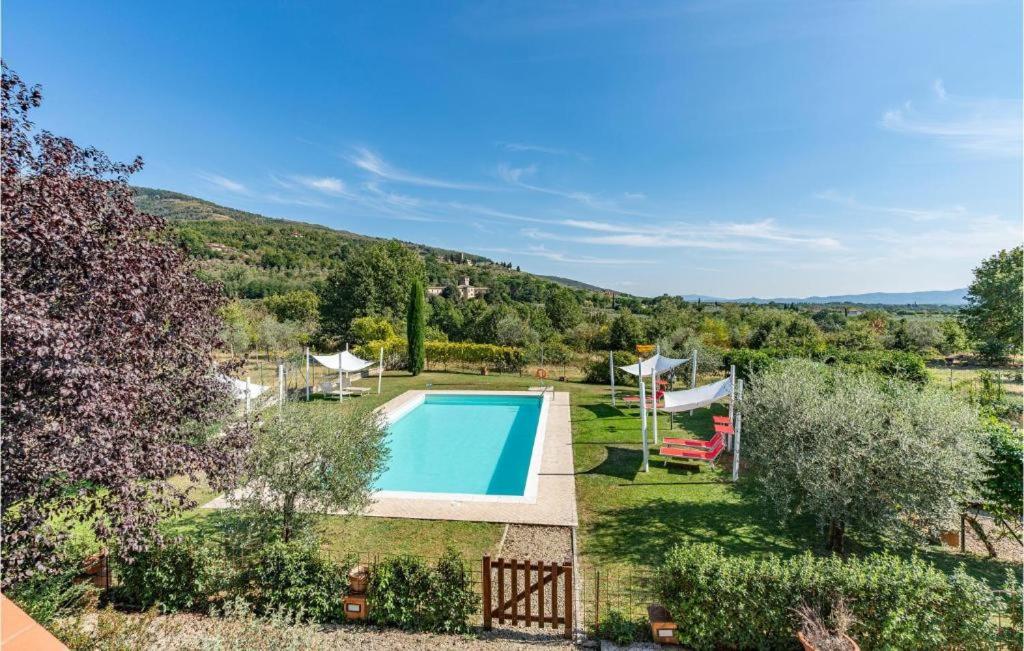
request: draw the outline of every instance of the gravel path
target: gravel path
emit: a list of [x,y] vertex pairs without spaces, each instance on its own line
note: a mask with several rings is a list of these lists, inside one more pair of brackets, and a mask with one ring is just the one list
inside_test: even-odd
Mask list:
[[572,552],[571,529],[567,527],[562,527],[510,524],[507,531],[502,547],[498,555],[505,558],[524,559],[563,562],[572,562]]

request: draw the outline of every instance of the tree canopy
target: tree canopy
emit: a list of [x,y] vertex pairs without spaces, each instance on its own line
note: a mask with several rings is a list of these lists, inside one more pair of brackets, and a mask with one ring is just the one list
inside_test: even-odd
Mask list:
[[46,132],[33,134],[28,112],[40,104],[41,95],[4,66],[2,81],[2,185],[4,261],[3,268],[2,430],[3,582],[7,586],[46,568],[61,534],[48,528],[56,520],[88,523],[101,541],[117,542],[126,553],[148,546],[160,517],[190,501],[167,481],[171,476],[204,473],[214,482],[232,471],[242,435],[230,427],[222,437],[213,437],[213,427],[227,412],[230,400],[211,363],[222,325],[217,312],[222,301],[219,289],[201,280],[181,250],[168,237],[161,219],[137,211],[127,177],[142,168],[141,158],[127,164],[114,163],[100,152]]
[[883,379],[872,373],[829,366],[793,358],[775,363],[752,377],[743,404],[744,422],[743,455],[749,462],[754,485],[759,495],[785,520],[803,513],[815,517],[827,533],[831,549],[842,551],[846,533],[900,539],[912,539],[950,528],[965,505],[974,500],[983,477],[985,443],[975,411],[952,392]]
[[974,271],[974,279],[968,289],[967,305],[962,311],[964,323],[971,337],[992,347],[1000,347],[1008,351],[1017,351],[1021,349],[1024,332],[1024,247],[1018,246],[1008,251],[1003,250],[982,262]]

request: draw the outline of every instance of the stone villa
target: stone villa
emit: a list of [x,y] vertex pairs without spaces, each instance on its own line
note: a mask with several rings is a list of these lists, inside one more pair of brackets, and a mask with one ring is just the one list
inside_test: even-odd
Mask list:
[[[469,276],[462,276],[459,283],[456,287],[458,294],[465,299],[473,299],[481,296],[489,291],[488,287],[472,286]],[[427,289],[428,296],[439,296],[443,294],[445,286],[429,286]]]

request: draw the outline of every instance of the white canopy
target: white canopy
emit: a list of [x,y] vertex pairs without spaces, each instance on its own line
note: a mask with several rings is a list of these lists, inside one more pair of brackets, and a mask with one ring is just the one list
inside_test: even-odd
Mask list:
[[622,371],[638,376],[649,377],[653,371],[658,374],[668,371],[682,364],[689,362],[689,358],[683,359],[678,359],[666,357],[658,353],[651,357],[635,364],[619,367]]
[[238,400],[243,400],[247,397],[254,398],[269,390],[272,387],[257,384],[247,381],[220,375],[219,379],[229,386],[231,392],[233,397]]
[[732,395],[733,389],[733,382],[731,376],[717,382],[692,389],[667,392],[663,395],[664,403],[663,411],[670,412],[688,411],[697,408],[706,406]]
[[361,359],[347,351],[327,355],[311,355],[318,363],[333,370],[339,370],[345,373],[357,372],[365,369],[372,365],[374,362]]

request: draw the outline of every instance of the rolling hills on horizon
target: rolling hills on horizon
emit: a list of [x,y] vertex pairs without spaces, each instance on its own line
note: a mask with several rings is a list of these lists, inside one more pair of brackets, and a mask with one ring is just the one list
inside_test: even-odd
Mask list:
[[[229,250],[238,240],[250,243],[255,239],[286,240],[292,245],[296,239],[314,240],[310,253],[326,248],[340,252],[353,244],[386,239],[301,221],[270,217],[228,207],[190,195],[168,190],[136,187],[136,203],[141,210],[178,223],[195,222],[182,228],[189,231],[200,241],[197,245],[213,251]],[[963,305],[966,289],[907,292],[875,292],[856,294],[769,298],[753,297],[732,299],[700,294],[687,294],[682,296],[686,301],[720,302],[757,304],[778,303],[827,304],[836,303],[891,306],[908,305],[933,305],[954,306]],[[608,289],[579,280],[558,276],[516,271],[526,275],[582,291],[623,294],[628,293]],[[477,263],[495,263],[484,256],[410,242],[404,243],[421,251],[448,258],[456,258]],[[265,253],[262,258],[247,260],[250,265],[270,266]],[[330,267],[330,261],[324,261],[325,267]]]

